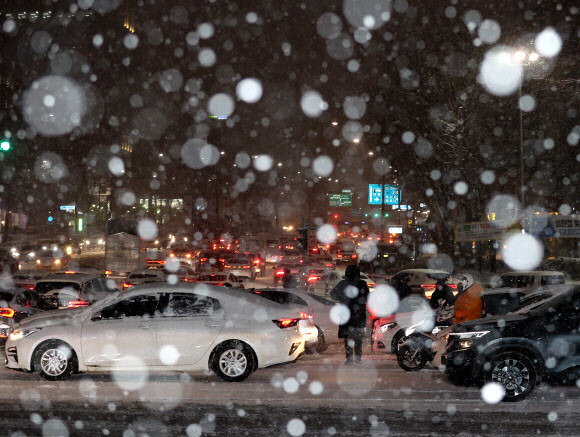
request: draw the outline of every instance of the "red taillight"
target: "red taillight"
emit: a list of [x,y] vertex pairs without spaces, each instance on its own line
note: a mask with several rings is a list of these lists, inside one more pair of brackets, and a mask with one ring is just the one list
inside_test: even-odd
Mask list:
[[376,284],[374,283],[368,283],[368,285],[367,283],[368,287],[375,287]]
[[301,311],[300,314],[300,318],[302,319],[306,319],[310,318],[310,315],[308,313]]
[[356,253],[355,255],[354,253],[351,257],[352,259],[356,259],[357,257]]
[[421,284],[420,287],[425,288],[435,288],[435,284]]
[[0,317],[2,317],[13,318],[15,314],[15,311],[11,308],[0,308]]
[[201,260],[200,260],[202,263],[208,260],[207,258],[201,258]]
[[104,273],[106,274],[104,275],[111,275],[112,273],[112,271],[108,270],[107,269]]
[[307,282],[314,282],[319,280],[320,278],[317,276],[310,276],[307,278]]
[[68,307],[71,308],[75,308],[86,307],[90,304],[89,303],[88,301],[80,300],[74,300],[76,301],[71,301],[68,303]]
[[333,264],[330,263],[326,264],[326,267],[332,267],[332,265]]
[[244,267],[243,265],[243,269],[248,269],[252,266],[249,265],[245,265]]
[[132,287],[133,285],[134,284],[130,283],[125,282],[124,284],[123,282],[123,287],[124,289]]
[[280,319],[276,320],[272,320],[278,327],[282,329],[297,326],[298,322],[298,319]]
[[224,268],[231,268],[231,266],[229,265],[224,265]]
[[282,276],[284,275],[284,271],[277,271],[276,274],[276,276]]
[[225,259],[219,259],[219,262],[225,262]]
[[457,284],[448,284],[449,287],[453,289],[457,289]]
[[170,253],[169,256],[171,257],[175,257],[175,254],[174,253]]
[[338,258],[342,258],[342,255],[341,254],[337,254],[337,255]]
[[255,265],[259,265],[260,264],[260,260],[259,259],[255,259],[257,260],[253,260],[255,261],[253,262]]

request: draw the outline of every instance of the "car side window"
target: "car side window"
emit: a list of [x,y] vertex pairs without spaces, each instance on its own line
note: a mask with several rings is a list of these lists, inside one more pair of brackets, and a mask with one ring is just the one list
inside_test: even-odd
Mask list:
[[99,278],[96,278],[92,280],[90,284],[91,288],[91,291],[98,293],[104,292],[103,291],[102,285]]
[[102,319],[118,319],[132,317],[153,317],[158,305],[158,296],[144,295],[142,296],[135,296],[118,302],[101,310],[101,315]]
[[221,310],[221,306],[218,300],[207,296],[203,296],[189,293],[172,293],[169,297],[168,303],[162,314],[163,317],[183,317],[202,316],[213,315],[217,313]]

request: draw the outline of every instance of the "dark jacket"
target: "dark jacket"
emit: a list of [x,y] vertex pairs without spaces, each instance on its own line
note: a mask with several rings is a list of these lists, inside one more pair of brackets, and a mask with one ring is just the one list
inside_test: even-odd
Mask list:
[[350,310],[350,318],[346,323],[339,326],[338,338],[345,338],[356,331],[366,328],[367,318],[366,308],[369,292],[368,286],[365,281],[360,279],[360,271],[357,266],[348,266],[345,275],[345,279],[338,283],[331,292],[330,297],[344,305]]
[[[455,298],[449,286],[445,284],[437,284],[436,288],[433,293],[430,300],[430,305],[432,309],[436,309],[444,305],[453,305],[455,301]],[[439,289],[438,285],[442,285],[441,289]]]

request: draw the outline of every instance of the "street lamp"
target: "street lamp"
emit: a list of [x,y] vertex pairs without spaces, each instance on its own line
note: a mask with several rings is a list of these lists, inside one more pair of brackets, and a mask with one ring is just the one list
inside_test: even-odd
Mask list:
[[[519,125],[520,129],[520,179],[521,201],[521,208],[523,213],[525,207],[525,197],[524,174],[524,149],[523,126],[523,111],[521,106],[522,94],[522,85],[524,78],[523,76],[519,83],[518,90]],[[529,53],[524,50],[518,50],[513,54],[513,58],[524,67],[529,66],[531,62],[536,62],[539,58],[538,53],[534,52]]]

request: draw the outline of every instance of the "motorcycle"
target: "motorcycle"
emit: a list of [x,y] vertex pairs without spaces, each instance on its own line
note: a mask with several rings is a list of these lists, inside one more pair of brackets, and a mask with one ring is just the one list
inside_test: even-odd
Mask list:
[[398,344],[398,348],[396,353],[399,366],[406,371],[419,371],[423,369],[428,362],[434,362],[441,352],[439,347],[452,324],[453,306],[443,306],[437,313],[437,323],[431,332],[426,332],[421,330],[426,321],[424,320],[414,325],[407,327],[405,331],[405,336],[401,338]]

